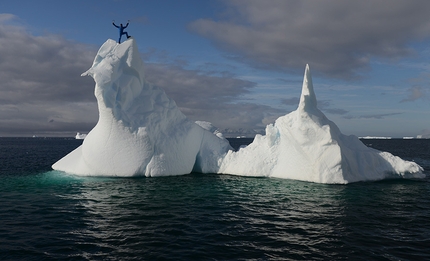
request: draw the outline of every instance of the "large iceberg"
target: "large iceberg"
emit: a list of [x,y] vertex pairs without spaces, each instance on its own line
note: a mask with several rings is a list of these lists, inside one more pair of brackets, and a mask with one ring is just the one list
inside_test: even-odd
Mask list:
[[403,160],[387,152],[383,152],[367,147],[355,136],[347,136],[342,134],[337,126],[324,115],[317,107],[317,101],[312,82],[309,66],[307,65],[305,71],[300,102],[297,110],[277,119],[275,123],[266,126],[266,135],[257,135],[250,145],[235,152],[230,150],[221,163],[218,173],[232,174],[248,176],[263,176],[284,178],[322,183],[338,183],[343,184],[351,182],[375,180],[396,177],[414,177],[419,178],[424,177],[423,170],[419,165],[413,162]]
[[54,164],[53,169],[79,175],[100,176],[162,176],[187,174],[191,172],[232,174],[236,175],[277,177],[322,183],[345,183],[370,180],[377,180],[393,177],[423,177],[422,168],[416,163],[403,160],[391,154],[366,147],[357,137],[343,135],[335,124],[329,120],[317,107],[317,101],[313,88],[309,67],[306,66],[300,102],[297,110],[277,119],[275,124],[266,126],[266,135],[257,135],[251,145],[234,152],[228,142],[210,122],[192,122],[179,110],[174,101],[167,96],[164,91],[150,84],[145,80],[143,66],[135,41],[131,38],[120,44],[113,40],[106,41],[99,50],[91,68],[82,75],[91,75],[96,82],[95,89],[99,112],[99,121],[86,137],[82,145]]
[[221,135],[217,135],[204,128],[209,124],[197,124],[189,120],[178,108],[175,102],[167,96],[163,90],[148,83],[144,77],[143,63],[134,40],[131,38],[120,44],[110,39],[104,43],[98,52],[91,68],[83,74],[92,76],[96,82],[95,89],[99,112],[99,119],[97,124],[88,134],[84,140],[82,145],[54,164],[53,169],[79,175],[102,176],[159,176],[187,174],[193,171],[204,172],[215,172],[218,168],[218,159],[223,156],[231,148],[227,140]]

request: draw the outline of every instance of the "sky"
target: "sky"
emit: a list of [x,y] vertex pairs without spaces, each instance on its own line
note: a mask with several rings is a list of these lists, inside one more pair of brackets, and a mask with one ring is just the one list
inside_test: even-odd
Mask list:
[[152,84],[162,88],[177,104],[183,113],[193,120],[210,121],[228,136],[244,135],[249,136],[264,132],[265,126],[297,108],[306,64],[309,64],[319,108],[344,134],[360,136],[407,137],[430,134],[430,0],[365,0],[357,1],[323,0],[318,1],[306,0],[182,0],[81,0],[67,1],[45,0],[17,0],[0,2],[0,136],[74,136],[77,132],[88,133],[98,121],[97,103],[94,94],[94,80],[90,77],[80,77],[90,67],[99,47],[108,39],[118,39],[118,30],[112,25],[112,21],[118,24],[130,22],[126,30],[136,41],[144,63],[146,79]]

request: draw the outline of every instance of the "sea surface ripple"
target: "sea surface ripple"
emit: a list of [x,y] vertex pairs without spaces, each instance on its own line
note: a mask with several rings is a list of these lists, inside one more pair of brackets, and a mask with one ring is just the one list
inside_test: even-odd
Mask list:
[[[430,179],[408,180],[404,179],[357,183],[345,185],[327,185],[272,178],[252,178],[223,175],[193,173],[185,176],[156,178],[102,178],[78,177],[47,169],[42,161],[38,159],[41,171],[22,168],[16,171],[0,171],[0,260],[347,260],[430,260],[430,196]],[[58,157],[58,153],[48,152],[42,157],[51,158]]]

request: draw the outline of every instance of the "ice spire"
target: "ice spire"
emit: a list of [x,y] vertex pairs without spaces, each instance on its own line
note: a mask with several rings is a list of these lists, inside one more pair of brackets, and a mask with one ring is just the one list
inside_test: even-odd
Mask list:
[[387,152],[382,152],[366,146],[355,136],[347,136],[341,133],[340,129],[317,108],[317,100],[314,91],[309,66],[306,65],[299,107],[296,110],[278,118],[274,124],[267,125],[265,135],[256,135],[252,143],[237,151],[229,151],[221,162],[219,173],[249,176],[263,176],[301,180],[322,183],[338,183],[343,184],[353,182],[373,180],[379,180],[387,178],[400,177],[424,178],[423,168],[414,162],[406,161]]
[[317,101],[316,96],[314,92],[311,74],[310,71],[309,66],[307,63],[305,70],[304,78],[303,80],[302,91],[300,101],[298,108],[300,110],[306,111],[313,110],[317,108]]

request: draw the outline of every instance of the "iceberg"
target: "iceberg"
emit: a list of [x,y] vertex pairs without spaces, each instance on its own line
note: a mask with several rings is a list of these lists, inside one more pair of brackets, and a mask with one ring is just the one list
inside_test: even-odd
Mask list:
[[82,145],[52,165],[53,169],[78,175],[93,176],[160,176],[188,174],[193,171],[204,172],[216,172],[218,168],[218,161],[231,147],[225,138],[210,131],[214,127],[209,124],[197,124],[189,120],[179,109],[174,101],[167,96],[163,90],[152,85],[145,80],[143,69],[143,64],[134,39],[131,38],[120,44],[110,38],[101,46],[90,69],[81,76],[91,75],[95,81],[95,95],[97,99],[99,114],[99,119],[96,125],[85,138]]
[[318,108],[309,67],[306,65],[300,101],[297,110],[278,118],[275,123],[267,126],[264,135],[257,135],[252,143],[236,152],[230,151],[223,159],[220,165],[219,173],[249,176],[262,176],[292,179],[320,183],[343,184],[352,182],[378,180],[395,177],[411,177],[420,178],[424,177],[423,170],[419,165],[413,162],[403,160],[387,152],[382,152],[366,146],[355,136],[347,136],[341,133],[338,127],[323,114]]
[[75,139],[85,139],[87,135],[88,134],[82,134],[79,132],[78,131],[75,137]]
[[256,135],[252,143],[235,151],[214,125],[205,121],[192,122],[179,109],[174,101],[166,95],[163,90],[146,82],[144,75],[144,67],[134,39],[130,38],[120,44],[110,38],[101,46],[90,69],[81,75],[94,77],[95,83],[95,95],[98,103],[99,119],[96,125],[87,135],[80,146],[52,165],[53,169],[78,175],[93,176],[120,176],[124,177],[139,176],[166,176],[187,174],[193,172],[286,178],[321,183],[345,184],[352,182],[377,180],[396,177],[408,177],[423,178],[422,167],[413,162],[403,160],[387,152],[382,152],[366,146],[355,136],[347,136],[318,109],[309,66],[306,65],[300,101],[297,110],[278,118],[275,123],[267,126],[265,135]]

